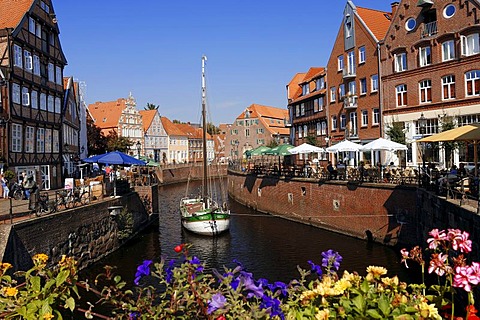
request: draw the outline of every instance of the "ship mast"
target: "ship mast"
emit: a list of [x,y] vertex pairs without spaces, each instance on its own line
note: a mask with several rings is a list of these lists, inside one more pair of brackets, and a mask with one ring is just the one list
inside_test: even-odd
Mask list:
[[202,138],[203,144],[202,142],[203,160],[203,187],[202,196],[204,200],[204,203],[206,203],[208,194],[207,187],[208,187],[207,174],[207,131],[206,108],[206,88],[205,69],[205,65],[207,58],[204,54],[202,57],[202,130]]

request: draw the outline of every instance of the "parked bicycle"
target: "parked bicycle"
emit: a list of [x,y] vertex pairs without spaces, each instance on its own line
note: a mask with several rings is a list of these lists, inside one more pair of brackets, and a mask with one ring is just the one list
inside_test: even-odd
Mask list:
[[57,209],[56,205],[54,200],[50,200],[47,192],[41,192],[41,193],[37,191],[35,195],[31,194],[36,198],[35,204],[33,209],[33,213],[37,216],[43,216],[41,215],[52,213],[56,211]]
[[73,208],[77,206],[78,204],[83,205],[90,203],[90,193],[86,187],[76,187],[76,188],[65,190],[57,191],[56,197],[57,197],[56,203],[57,209],[61,208],[62,206],[67,209]]
[[10,189],[10,196],[16,200],[18,200],[25,199],[26,197],[25,189],[22,185],[22,184],[16,182],[14,183],[13,183]]

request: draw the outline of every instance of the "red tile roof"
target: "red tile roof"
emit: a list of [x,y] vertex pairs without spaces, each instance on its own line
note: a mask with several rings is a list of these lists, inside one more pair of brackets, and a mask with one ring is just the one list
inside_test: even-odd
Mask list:
[[18,26],[26,12],[30,11],[34,0],[0,0],[0,29],[9,28],[15,28]]
[[366,25],[368,27],[378,40],[383,40],[387,32],[391,22],[391,13],[367,8],[357,7],[357,12],[360,17]]
[[125,106],[126,99],[121,98],[115,101],[105,102],[96,102],[88,106],[88,110],[93,117],[96,125],[103,130],[111,128],[117,128],[122,111],[125,109],[126,105]]
[[303,79],[299,84],[307,83],[319,77],[320,75],[325,74],[325,68],[323,67],[311,67],[307,73],[305,75]]
[[[270,133],[275,134],[278,132],[282,135],[289,135],[289,128],[286,128],[284,124],[284,120],[289,118],[287,109],[283,109],[255,104],[253,104],[246,108],[251,112],[249,118],[258,118],[263,124]],[[242,112],[242,114],[236,118],[238,119],[245,119],[245,112]]]
[[299,85],[303,80],[306,74],[307,73],[297,73],[288,84],[287,98],[288,100],[292,100],[297,98],[302,94],[302,90],[300,86]]
[[[188,135],[189,138],[196,139],[202,139],[203,132],[202,128],[196,128],[191,125],[187,123],[183,123],[181,124],[173,124],[175,125],[181,130]],[[210,133],[209,135],[207,132],[207,139],[211,139]]]
[[142,117],[142,119],[144,131],[145,132],[148,130],[157,112],[157,110],[140,110],[139,113]]
[[169,136],[187,136],[187,134],[185,133],[179,128],[171,121],[167,118],[165,117],[161,117],[162,124],[166,132]]

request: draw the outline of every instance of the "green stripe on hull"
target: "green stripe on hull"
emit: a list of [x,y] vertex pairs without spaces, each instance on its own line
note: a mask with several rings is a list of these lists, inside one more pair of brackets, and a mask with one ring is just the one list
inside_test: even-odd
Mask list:
[[197,221],[214,220],[225,220],[230,218],[230,215],[228,214],[216,213],[213,214],[209,213],[208,214],[194,215],[196,216],[186,217],[181,217],[185,220],[191,222]]

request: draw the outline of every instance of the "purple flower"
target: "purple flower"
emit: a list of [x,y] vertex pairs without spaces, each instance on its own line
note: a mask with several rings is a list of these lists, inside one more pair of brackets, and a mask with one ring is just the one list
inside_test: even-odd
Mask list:
[[199,273],[203,272],[204,268],[204,267],[201,263],[200,259],[198,257],[194,256],[191,260],[187,261],[193,266],[196,266],[195,272],[201,272]]
[[322,270],[320,266],[318,265],[317,265],[310,260],[308,262],[311,266],[311,270],[317,273],[318,276],[321,276],[322,274]]
[[217,294],[213,295],[211,300],[209,300],[208,304],[208,308],[207,312],[209,315],[213,313],[215,311],[219,309],[223,309],[226,303],[226,298],[220,293],[215,293]]
[[153,262],[150,260],[144,260],[144,262],[140,265],[137,268],[137,272],[136,272],[134,281],[135,285],[139,285],[139,282],[142,277],[150,275],[150,267],[149,267]]
[[140,313],[138,312],[131,312],[130,314],[129,312],[128,319],[129,320],[136,320],[140,318]]
[[173,269],[175,262],[175,261],[173,258],[169,263],[169,267],[167,267],[165,271],[166,273],[166,279],[167,283],[171,283],[173,276]]
[[273,286],[270,286],[271,291],[274,292],[278,290],[280,291],[282,296],[287,297],[288,295],[287,286],[284,282],[276,281]]
[[272,298],[266,295],[265,294],[262,298],[262,303],[261,301],[260,308],[262,309],[269,310],[270,317],[274,318],[272,317],[279,316],[282,320],[286,319],[281,309],[280,304],[280,300],[276,299],[277,298]]
[[343,258],[339,255],[339,253],[330,249],[331,250],[325,251],[327,252],[322,252],[322,266],[330,270],[332,267],[338,270],[340,266],[340,262],[341,262]]

